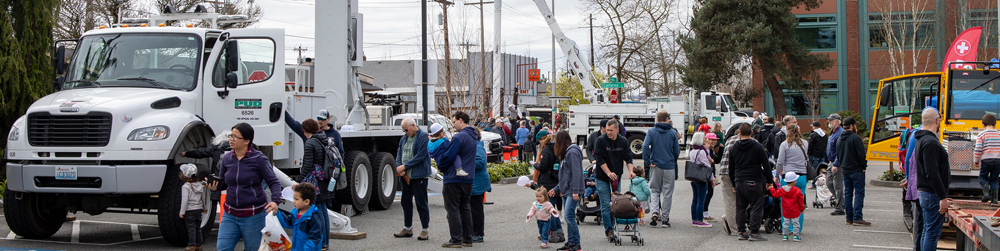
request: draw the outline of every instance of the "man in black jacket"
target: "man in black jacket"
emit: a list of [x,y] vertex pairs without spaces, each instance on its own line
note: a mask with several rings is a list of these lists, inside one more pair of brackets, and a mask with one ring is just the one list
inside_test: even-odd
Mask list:
[[837,145],[837,160],[833,167],[835,173],[839,170],[843,171],[845,192],[844,206],[845,208],[846,224],[857,226],[869,226],[872,224],[864,220],[862,212],[864,204],[865,190],[865,172],[867,167],[866,156],[866,151],[861,138],[857,133],[857,127],[855,119],[851,116],[843,120],[843,126],[845,130],[840,136],[839,142]]
[[[770,142],[770,138],[774,136],[775,121],[773,117],[767,117],[764,124],[757,133],[755,138],[757,142],[762,143],[768,155],[769,158],[772,154],[767,146],[767,143]],[[777,155],[777,153],[773,153],[773,155]]]
[[[818,121],[814,121],[812,124],[812,131],[809,138],[808,143],[809,148],[807,154],[809,157],[810,166],[814,169],[818,169],[820,164],[826,161],[826,150],[828,139],[825,132]],[[812,182],[812,187],[815,188],[815,178]]]
[[[749,124],[741,124],[739,128],[740,134],[740,140],[735,143],[731,150],[728,162],[730,165],[728,174],[731,182],[735,185],[733,189],[736,194],[736,219],[739,233],[739,240],[762,241],[768,240],[759,234],[759,230],[763,214],[765,185],[773,187],[773,179],[764,148],[750,136],[752,131]],[[747,220],[749,216],[749,235],[747,232]]]
[[[633,171],[632,154],[630,148],[626,139],[618,134],[618,123],[611,119],[606,126],[606,134],[599,137],[595,145],[594,151],[597,162],[596,175],[596,185],[600,201],[602,221],[606,235],[609,239],[614,233],[610,210],[610,197],[612,191],[618,191],[620,186],[619,181],[622,179],[630,180],[636,176]],[[622,177],[625,170],[624,166],[627,166],[628,176]]]
[[950,183],[950,167],[947,153],[940,143],[937,133],[941,122],[940,115],[936,109],[928,108],[922,112],[922,130],[915,133],[917,144],[914,149],[918,179],[917,178],[919,201],[924,225],[915,227],[922,227],[923,234],[919,243],[920,247],[936,247],[941,235],[944,216],[948,209],[950,200],[947,196]]
[[592,164],[596,164],[596,159],[594,156],[594,151],[595,143],[599,137],[603,135],[605,130],[606,125],[609,120],[607,119],[601,119],[599,126],[600,126],[599,130],[593,132],[588,136],[586,146],[587,155],[588,159]]

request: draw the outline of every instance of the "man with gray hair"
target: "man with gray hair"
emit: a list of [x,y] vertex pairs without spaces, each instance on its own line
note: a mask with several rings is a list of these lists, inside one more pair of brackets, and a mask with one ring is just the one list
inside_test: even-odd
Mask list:
[[393,235],[398,238],[412,238],[413,232],[411,228],[413,215],[412,210],[414,198],[423,230],[418,237],[418,240],[428,240],[429,217],[428,198],[427,190],[428,178],[432,174],[428,149],[429,135],[417,126],[413,118],[406,118],[401,122],[401,127],[405,135],[401,137],[396,156],[397,174],[400,178],[399,182],[402,187],[401,205],[404,215],[404,229]]
[[827,186],[830,188],[834,195],[834,200],[836,203],[835,209],[830,215],[844,215],[846,214],[843,203],[844,199],[844,181],[843,173],[839,172],[832,164],[836,162],[837,152],[837,148],[836,147],[839,139],[844,130],[841,126],[841,115],[834,113],[827,117],[828,123],[831,133],[827,145],[827,160],[830,164],[831,168],[827,169]]
[[923,219],[923,226],[913,226],[922,228],[922,234],[920,242],[915,244],[923,250],[931,250],[936,249],[938,241],[941,237],[943,221],[951,199],[947,198],[950,181],[950,169],[948,155],[946,151],[940,143],[938,133],[941,121],[940,114],[935,108],[926,108],[922,114],[922,130],[916,132],[915,136],[917,145],[914,150],[917,174],[917,182],[921,215]]

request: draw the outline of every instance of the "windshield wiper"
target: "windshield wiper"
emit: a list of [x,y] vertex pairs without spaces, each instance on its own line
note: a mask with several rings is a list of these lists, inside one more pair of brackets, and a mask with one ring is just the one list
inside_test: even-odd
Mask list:
[[148,83],[156,87],[167,89],[172,89],[159,84],[157,80],[144,77],[132,77],[130,78],[119,78],[116,80],[123,80],[128,81],[126,80],[139,81],[143,81]]
[[968,91],[973,91],[978,89],[991,82],[1000,78],[1000,76],[996,76],[998,77],[994,77],[989,80],[986,81],[979,85],[974,88],[973,88]]
[[79,80],[68,81],[63,84],[66,85],[64,84],[76,83],[86,83],[94,87],[101,87],[101,86],[98,81],[93,81],[85,79],[81,79]]

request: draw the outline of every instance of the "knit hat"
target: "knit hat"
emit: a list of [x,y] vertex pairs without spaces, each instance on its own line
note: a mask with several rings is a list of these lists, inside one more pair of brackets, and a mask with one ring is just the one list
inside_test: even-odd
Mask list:
[[430,134],[432,135],[436,134],[442,130],[443,128],[443,126],[442,125],[438,123],[435,123],[431,125],[430,130]]
[[793,182],[797,180],[799,176],[795,173],[793,172],[789,172],[784,175],[784,181],[787,183]]

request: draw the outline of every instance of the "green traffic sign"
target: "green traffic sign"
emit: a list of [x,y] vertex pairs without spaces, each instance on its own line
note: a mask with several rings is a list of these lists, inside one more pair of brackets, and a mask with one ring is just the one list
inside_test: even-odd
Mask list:
[[602,83],[602,88],[624,88],[624,83],[618,82],[613,82],[609,83]]
[[613,83],[618,82],[617,78],[615,77],[609,77],[609,81],[607,82]]

